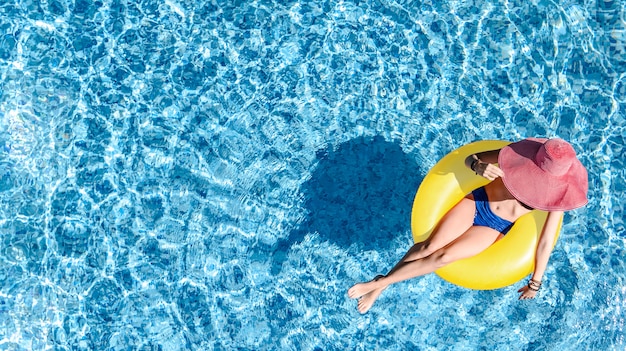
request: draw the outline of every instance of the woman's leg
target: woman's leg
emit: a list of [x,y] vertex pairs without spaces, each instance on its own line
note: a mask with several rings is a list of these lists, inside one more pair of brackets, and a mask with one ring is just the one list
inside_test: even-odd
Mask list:
[[472,226],[476,208],[472,193],[464,198],[448,212],[444,216],[428,238],[424,241],[413,245],[398,264],[422,258],[429,255],[452,242]]
[[461,259],[473,256],[483,251],[496,241],[502,234],[488,227],[474,226],[469,229],[457,239],[448,245],[438,250],[426,257],[396,265],[386,276],[378,276],[370,282],[357,284],[348,291],[348,295],[352,298],[359,298],[358,307],[359,312],[364,313],[368,311],[385,288],[392,284],[412,278],[430,273],[448,264]]
[[[422,259],[430,255],[435,251],[447,245],[459,237],[472,226],[475,213],[475,204],[471,194],[464,198],[449,211],[444,216],[428,239],[424,242],[413,245],[399,262],[388,272],[387,276],[393,276],[396,271],[408,264],[414,261]],[[378,276],[368,283],[357,284],[348,290],[349,297],[354,298],[361,298],[359,302],[359,311],[365,313],[376,300],[388,284],[380,288],[374,288],[373,290],[369,284],[379,280],[385,276]]]
[[[413,245],[399,262],[389,271],[387,275],[392,274],[395,270],[412,261],[426,257],[455,240],[472,226],[473,220],[475,213],[475,204],[471,196],[464,198],[447,213],[442,218],[427,240]],[[377,276],[376,279],[382,276]]]
[[402,265],[389,274],[375,281],[374,288],[385,288],[389,285],[432,272],[453,262],[476,255],[483,251],[493,244],[501,235],[498,231],[487,227],[479,226],[473,226],[462,235],[451,243],[428,256]]

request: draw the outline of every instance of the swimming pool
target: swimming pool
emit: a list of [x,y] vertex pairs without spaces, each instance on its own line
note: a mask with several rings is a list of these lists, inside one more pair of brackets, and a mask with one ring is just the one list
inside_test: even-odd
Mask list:
[[[16,0],[0,4],[0,116],[0,229],[0,350],[608,350],[624,348],[625,281],[623,204],[626,84],[626,37],[624,6],[616,1],[579,2],[343,1],[294,1]],[[590,205],[568,214],[538,299],[531,302],[517,302],[519,284],[495,291],[473,291],[457,287],[432,275],[390,287],[368,314],[360,315],[345,291],[353,284],[388,270],[411,244],[410,209],[414,193],[428,169],[451,149],[477,139],[518,139],[528,136],[559,136],[572,142],[590,173]]]

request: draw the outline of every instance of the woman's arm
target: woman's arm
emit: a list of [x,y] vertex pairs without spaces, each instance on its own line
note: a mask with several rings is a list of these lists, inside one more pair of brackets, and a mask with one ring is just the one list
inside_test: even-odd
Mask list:
[[499,167],[495,166],[498,160],[500,149],[496,150],[492,150],[478,153],[468,156],[465,160],[465,165],[477,174],[482,176],[490,180],[493,180],[498,177],[502,177],[503,173]]
[[563,211],[553,211],[548,213],[547,217],[540,236],[536,250],[535,261],[535,268],[529,285],[525,286],[518,291],[522,293],[519,299],[525,299],[534,298],[540,285],[552,251],[557,232],[560,219],[563,214]]

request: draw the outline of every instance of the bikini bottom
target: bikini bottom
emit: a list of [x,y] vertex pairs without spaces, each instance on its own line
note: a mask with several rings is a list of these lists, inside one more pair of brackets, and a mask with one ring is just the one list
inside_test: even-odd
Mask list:
[[473,225],[478,226],[485,226],[493,229],[505,235],[506,235],[513,225],[514,223],[497,216],[490,208],[487,194],[483,186],[472,192],[474,198],[476,209]]

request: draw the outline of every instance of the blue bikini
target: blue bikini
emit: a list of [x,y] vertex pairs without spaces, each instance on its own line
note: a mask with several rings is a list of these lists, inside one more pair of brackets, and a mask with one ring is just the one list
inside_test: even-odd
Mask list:
[[513,225],[513,222],[508,221],[496,215],[489,206],[488,197],[484,187],[481,187],[472,191],[476,207],[476,210],[473,225],[478,226],[485,226],[493,229],[505,235],[506,235]]

